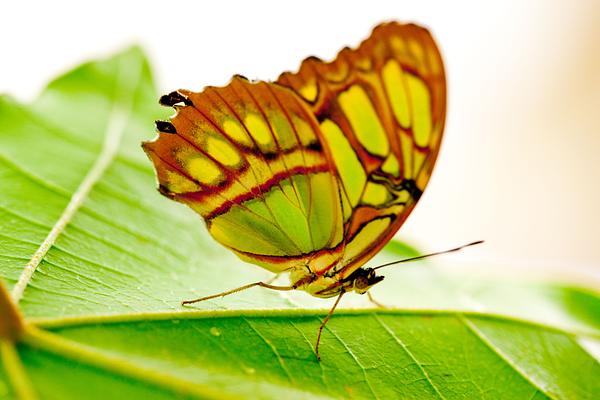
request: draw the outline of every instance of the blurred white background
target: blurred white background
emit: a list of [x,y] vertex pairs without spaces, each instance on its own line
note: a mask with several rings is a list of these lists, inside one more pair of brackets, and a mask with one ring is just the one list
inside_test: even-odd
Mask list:
[[600,4],[598,0],[560,1],[403,1],[335,2],[317,1],[288,2],[179,2],[47,2],[11,1],[1,5],[3,20],[0,26],[0,92],[7,92],[24,101],[32,100],[48,80],[88,59],[104,57],[131,44],[140,43],[151,58],[158,84],[163,92],[181,88],[199,90],[206,85],[223,85],[233,74],[273,81],[283,70],[295,70],[302,59],[312,54],[329,60],[345,45],[355,46],[370,34],[371,27],[384,20],[412,21],[429,27],[440,45],[446,63],[449,86],[449,110],[444,144],[429,188],[398,237],[427,250],[440,250],[476,239],[486,239],[486,244],[445,259],[445,261],[515,276],[540,275],[600,285]]

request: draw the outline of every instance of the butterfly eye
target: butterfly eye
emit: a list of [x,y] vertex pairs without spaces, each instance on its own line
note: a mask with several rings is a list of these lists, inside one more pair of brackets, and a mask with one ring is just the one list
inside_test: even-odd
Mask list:
[[369,285],[369,279],[363,276],[359,276],[359,277],[355,279],[354,283],[354,287],[357,289],[364,289],[368,287]]

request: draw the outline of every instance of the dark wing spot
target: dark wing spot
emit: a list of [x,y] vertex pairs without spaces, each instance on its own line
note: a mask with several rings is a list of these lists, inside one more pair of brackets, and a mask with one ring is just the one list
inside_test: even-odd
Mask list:
[[412,179],[406,179],[401,182],[400,186],[401,190],[403,189],[408,191],[411,196],[415,201],[419,200],[422,194],[422,190],[417,187],[416,182]]
[[232,77],[235,79],[237,79],[244,80],[244,81],[252,83],[252,81],[245,76],[240,74],[236,74]]
[[175,91],[165,95],[161,96],[159,100],[159,104],[171,107],[179,103],[184,103],[184,104],[189,106],[193,105],[191,101],[186,97],[176,91]]
[[308,144],[307,149],[317,152],[321,152],[323,150],[322,147],[321,143],[317,141],[313,141]]
[[328,118],[329,118],[328,110],[322,110],[322,109],[315,112],[315,116],[320,125],[322,123]]
[[176,129],[172,123],[168,121],[156,120],[155,123],[156,129],[161,132],[173,134],[177,134]]
[[273,152],[268,152],[264,153],[265,160],[273,160],[277,158],[277,153]]
[[161,184],[160,184],[158,188],[158,191],[163,195],[168,198],[173,199],[175,196],[167,187]]

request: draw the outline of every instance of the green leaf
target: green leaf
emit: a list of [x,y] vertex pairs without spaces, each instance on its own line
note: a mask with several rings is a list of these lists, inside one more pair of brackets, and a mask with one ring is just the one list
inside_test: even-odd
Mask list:
[[[463,274],[424,262],[389,268],[385,281],[372,290],[376,298],[391,308],[375,310],[363,296],[346,296],[322,335],[322,362],[316,362],[313,347],[317,329],[332,302],[300,293],[281,293],[257,288],[182,309],[181,300],[215,293],[269,277],[267,271],[244,263],[208,238],[200,218],[185,207],[163,198],[156,192],[153,171],[138,144],[152,135],[154,119],[165,118],[169,110],[159,108],[148,63],[139,48],[132,48],[107,60],[85,64],[52,82],[33,104],[23,105],[6,96],[0,98],[0,274],[7,284],[13,301],[0,286],[0,397],[43,398],[171,398],[175,395],[192,398],[485,398],[521,398],[592,399],[600,397],[600,365],[595,357],[600,347],[600,297],[594,292],[566,286],[527,282],[520,283]],[[373,265],[415,254],[411,248],[394,241],[373,261]]]

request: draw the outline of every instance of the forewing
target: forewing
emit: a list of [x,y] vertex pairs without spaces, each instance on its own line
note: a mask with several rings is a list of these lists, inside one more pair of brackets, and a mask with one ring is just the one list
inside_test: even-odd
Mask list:
[[443,131],[446,107],[446,86],[442,60],[436,45],[428,31],[412,24],[403,25],[393,22],[377,26],[370,37],[355,50],[343,49],[334,61],[326,63],[314,58],[305,59],[297,73],[283,73],[276,82],[295,91],[310,108],[318,120],[326,145],[331,151],[340,181],[344,220],[345,251],[342,263],[338,267],[342,276],[347,276],[378,252],[393,236],[409,215],[427,185],[438,153]]

